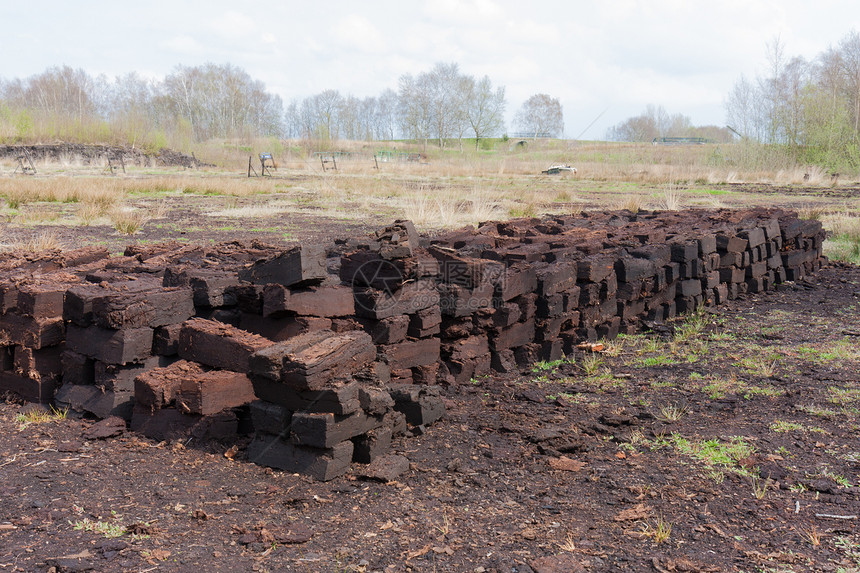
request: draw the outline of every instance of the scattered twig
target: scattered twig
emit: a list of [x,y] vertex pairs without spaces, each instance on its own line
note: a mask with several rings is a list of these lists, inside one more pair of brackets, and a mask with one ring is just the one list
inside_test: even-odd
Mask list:
[[816,513],[814,517],[825,518],[835,519],[850,520],[854,520],[858,519],[858,515],[844,515],[822,514]]

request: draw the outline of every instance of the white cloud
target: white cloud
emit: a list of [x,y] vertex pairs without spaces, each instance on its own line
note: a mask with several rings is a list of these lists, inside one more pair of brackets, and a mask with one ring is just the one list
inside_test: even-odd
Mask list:
[[[190,36],[184,35],[170,37],[159,43],[159,47],[175,54],[181,58],[183,56],[196,56],[201,54],[205,51],[203,46]],[[174,63],[183,63],[180,61]]]
[[330,30],[330,37],[333,44],[341,48],[351,50],[357,50],[364,53],[380,53],[386,50],[387,44],[382,35],[373,23],[364,16],[356,14],[351,14],[339,19]]
[[246,38],[253,35],[257,32],[257,23],[249,15],[231,10],[229,10],[217,16],[209,21],[209,28],[219,37],[232,40]]

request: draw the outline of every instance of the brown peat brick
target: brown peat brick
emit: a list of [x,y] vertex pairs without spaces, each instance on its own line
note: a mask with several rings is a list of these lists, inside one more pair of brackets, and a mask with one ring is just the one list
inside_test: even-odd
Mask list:
[[498,261],[459,256],[454,250],[438,246],[431,246],[428,250],[431,255],[439,261],[439,277],[442,282],[461,286],[468,289],[473,289],[483,284],[488,283],[494,284],[498,282],[505,270],[504,265]]
[[153,346],[153,354],[164,356],[174,356],[178,354],[179,344],[179,336],[182,324],[173,324],[156,328],[154,331]]
[[61,365],[64,384],[95,384],[95,360],[82,354],[66,349],[61,353]]
[[0,313],[3,313],[16,310],[18,302],[18,287],[13,281],[7,281],[0,283]]
[[578,263],[578,281],[587,282],[597,283],[603,280],[613,272],[615,262],[614,258],[604,255],[593,255],[587,257]]
[[444,402],[441,397],[439,386],[391,385],[389,390],[395,402],[395,409],[405,415],[408,423],[413,426],[428,425],[437,421],[444,415],[445,409]]
[[96,326],[82,327],[69,323],[66,335],[66,348],[73,351],[109,364],[124,364],[142,361],[151,355],[153,336],[153,328],[139,328],[116,330],[100,328]]
[[281,315],[286,313],[307,316],[330,318],[352,316],[355,311],[354,299],[352,289],[344,286],[330,286],[312,287],[301,289],[289,289],[283,285],[269,284],[263,289],[263,316]]
[[411,368],[438,362],[440,355],[441,342],[437,337],[417,340],[409,340],[391,345],[384,345],[379,347],[380,356],[386,360],[393,371]]
[[741,253],[747,250],[748,243],[747,239],[735,235],[717,234],[716,238],[718,251],[722,253],[724,252],[735,253]]
[[538,286],[538,280],[537,273],[534,267],[530,265],[522,263],[515,263],[508,267],[504,272],[496,285],[495,292],[496,296],[503,301],[507,302],[521,295],[535,292]]
[[55,403],[62,408],[68,408],[75,411],[90,413],[102,419],[112,416],[116,416],[130,421],[134,405],[134,392],[112,392],[93,385],[81,385],[65,384],[56,392]]
[[465,317],[470,316],[482,308],[490,308],[493,303],[494,292],[497,287],[490,283],[485,283],[474,289],[470,289],[454,284],[438,284],[438,305],[443,315],[453,317]]
[[382,416],[373,416],[366,414],[362,409],[351,414],[343,415],[328,413],[294,412],[291,421],[291,439],[295,444],[321,448],[330,448],[341,442],[362,434],[382,424]]
[[653,262],[646,259],[629,256],[622,256],[615,262],[614,267],[618,281],[625,283],[644,280],[643,279],[656,275],[656,267]]
[[147,370],[137,375],[134,380],[134,390],[136,402],[140,406],[155,410],[173,405],[183,380],[196,377],[203,374],[204,370],[198,363],[181,360],[164,367]]
[[29,347],[15,346],[14,353],[14,366],[15,372],[23,376],[37,380],[50,379],[59,380],[63,373],[61,356],[63,351],[63,346],[55,346],[37,350]]
[[197,318],[184,322],[179,335],[179,356],[187,360],[195,361],[213,367],[245,373],[249,371],[249,359],[252,354],[274,344],[272,341],[232,326],[215,321]]
[[407,334],[411,318],[407,315],[397,315],[380,320],[366,319],[360,319],[361,323],[365,330],[371,337],[375,344],[391,344],[400,342],[406,339]]
[[49,283],[45,284],[39,284],[19,285],[18,290],[17,310],[20,314],[41,319],[49,319],[62,317],[65,292],[70,285],[66,284]]
[[486,334],[482,334],[459,339],[444,343],[441,350],[443,355],[446,359],[462,361],[489,354],[489,342]]
[[401,314],[412,314],[421,310],[438,305],[440,298],[434,282],[427,280],[420,280],[403,285],[399,290],[391,292],[367,288],[356,289],[354,293],[355,305],[355,311],[358,316],[379,320]]
[[246,405],[255,399],[254,389],[250,380],[245,374],[226,370],[214,370],[183,378],[180,382],[176,397],[177,407],[194,414],[208,415],[216,413],[226,409]]
[[553,264],[551,264],[537,270],[537,277],[538,281],[537,292],[542,296],[548,296],[569,291],[576,286],[578,275],[578,267],[576,262],[568,261],[564,261]]
[[337,334],[330,331],[317,331],[297,336],[288,340],[274,344],[254,354],[250,362],[251,371],[255,374],[271,380],[280,381],[298,390],[322,390],[332,381],[350,376],[371,363],[376,358],[376,347],[368,333],[357,331]]
[[151,410],[137,405],[133,408],[130,426],[131,430],[155,440],[161,441],[168,440],[184,440],[192,436],[196,441],[217,440],[235,441],[238,432],[239,422],[235,413],[229,410],[206,416],[185,413],[174,408],[168,408],[157,410]]
[[306,244],[293,247],[278,254],[258,261],[239,271],[239,278],[245,281],[256,284],[266,284],[273,283],[288,286],[299,284],[318,283],[327,277],[325,247],[321,244]]
[[0,372],[0,393],[5,392],[10,392],[17,395],[26,401],[45,404],[49,403],[53,400],[55,391],[57,386],[57,380],[53,378],[34,379],[30,377],[23,376],[9,372]]
[[[127,297],[130,302],[133,297],[143,292],[150,292],[161,288],[161,280],[146,277],[129,280],[120,280],[111,283],[105,282],[98,284],[85,284],[73,286],[66,291],[63,309],[63,316],[65,320],[73,322],[80,326],[88,326],[94,323],[93,306],[99,299],[107,297]],[[107,304],[102,304],[101,308],[106,311]]]
[[237,274],[232,272],[208,269],[190,268],[177,273],[166,272],[163,283],[163,287],[175,287],[186,286],[191,288],[193,293],[193,303],[195,307],[213,307],[232,306],[237,304],[234,288],[238,285],[239,281]]
[[379,457],[387,453],[390,448],[392,439],[393,432],[392,427],[386,425],[371,430],[359,436],[352,438],[354,448],[352,461],[360,463],[368,464]]
[[534,340],[535,330],[535,323],[534,319],[529,319],[528,321],[516,324],[510,327],[494,331],[490,335],[490,340],[491,348],[497,351],[509,348],[513,348],[527,344]]
[[309,476],[321,481],[328,481],[344,474],[348,471],[354,448],[352,441],[347,440],[331,448],[323,449],[303,446],[283,441],[274,435],[260,433],[256,435],[248,447],[247,451],[248,459],[255,464],[276,468],[285,471]]
[[292,411],[325,412],[342,415],[350,414],[358,411],[361,407],[359,396],[360,383],[349,381],[336,381],[329,384],[325,389],[314,391],[302,391],[296,390],[279,381],[271,380],[260,376],[252,375],[251,379],[257,397],[270,403],[276,404]]
[[153,356],[146,359],[141,363],[133,363],[124,365],[106,364],[99,361],[94,361],[94,384],[106,390],[117,392],[134,392],[135,386],[135,378],[148,370],[163,367],[169,364],[171,359],[160,356]]
[[64,338],[64,322],[62,318],[44,319],[21,315],[14,312],[8,312],[0,316],[0,344],[7,345],[19,345],[37,349],[56,345],[61,343]]
[[250,403],[249,408],[253,427],[256,432],[278,436],[282,439],[286,439],[289,433],[292,411],[284,406],[261,400],[255,400]]
[[98,326],[117,329],[124,328],[155,327],[180,323],[194,315],[192,292],[189,288],[177,287],[173,288],[162,288],[133,293],[119,293],[97,297],[92,302],[92,310],[93,322]]
[[435,335],[440,333],[442,320],[441,309],[434,306],[417,312],[416,314],[409,315],[410,319],[408,331],[408,335],[413,338],[424,338]]
[[268,317],[247,313],[240,313],[238,324],[238,328],[263,337],[274,342],[280,342],[301,334],[323,330],[329,330],[332,326],[332,320],[327,318],[313,317],[287,316],[279,318]]

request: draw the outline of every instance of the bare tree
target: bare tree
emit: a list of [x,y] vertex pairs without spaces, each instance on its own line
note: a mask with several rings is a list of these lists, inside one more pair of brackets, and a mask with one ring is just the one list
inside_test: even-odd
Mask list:
[[755,128],[758,121],[755,115],[755,101],[757,97],[756,88],[743,74],[735,83],[724,104],[726,111],[727,123],[744,138],[754,138],[758,135]]
[[397,128],[397,120],[398,98],[397,93],[390,89],[385,89],[377,99],[374,135],[375,139],[387,140],[391,140],[395,138],[395,132]]
[[563,111],[559,100],[546,94],[537,94],[530,97],[522,106],[515,115],[514,122],[520,130],[532,134],[536,138],[542,134],[553,136],[563,133],[564,128]]
[[506,104],[504,87],[499,87],[494,90],[492,83],[488,76],[476,81],[469,76],[467,85],[466,116],[471,130],[475,136],[475,149],[479,149],[479,140],[497,134],[504,129],[504,115]]
[[284,120],[284,136],[291,139],[302,137],[301,120],[299,109],[299,102],[294,98],[288,105],[285,111]]
[[166,77],[162,85],[162,91],[175,116],[189,124],[194,139],[199,141],[214,137],[227,137],[261,135],[280,135],[283,130],[283,110],[280,98],[268,93],[263,83],[252,79],[245,71],[229,64],[219,65],[208,63],[197,67],[178,66],[174,72]]
[[403,133],[417,141],[423,141],[425,151],[433,126],[433,103],[427,73],[416,78],[409,74],[400,77],[399,84],[398,115]]
[[853,127],[852,142],[856,141],[860,135],[860,33],[853,29],[839,44],[840,61],[844,78],[846,92],[852,112]]
[[434,135],[438,138],[440,147],[444,148],[447,140],[451,138],[457,133],[462,133],[462,127],[464,120],[461,77],[458,65],[454,63],[437,63],[424,79],[424,84],[429,90]]

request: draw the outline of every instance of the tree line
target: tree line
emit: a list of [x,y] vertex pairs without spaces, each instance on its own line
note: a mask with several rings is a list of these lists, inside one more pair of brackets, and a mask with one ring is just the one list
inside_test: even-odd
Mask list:
[[[478,77],[462,73],[456,63],[437,63],[430,71],[400,76],[396,90],[389,88],[374,97],[357,98],[331,88],[285,105],[280,97],[269,92],[263,82],[256,80],[241,68],[229,64],[206,64],[198,66],[178,66],[162,80],[145,79],[134,73],[110,79],[105,76],[93,77],[83,70],[61,65],[24,79],[0,79],[0,142],[30,141],[47,138],[74,141],[128,143],[159,148],[169,143],[182,147],[207,140],[263,137],[300,138],[321,142],[341,140],[389,140],[406,138],[443,147],[457,145],[462,149],[464,139],[473,140],[477,149],[483,139],[505,134],[505,86],[495,86],[488,76]],[[515,116],[515,126],[528,134],[557,136],[563,133],[563,112],[558,99],[538,93],[527,100]]]
[[832,170],[860,168],[860,33],[851,30],[835,46],[829,48],[811,60],[798,56],[788,57],[784,44],[778,38],[768,43],[766,72],[754,78],[740,77],[734,85],[726,100],[727,123],[744,140],[782,147],[789,151],[798,161],[819,165]]
[[609,141],[649,142],[659,138],[683,137],[688,138],[700,138],[715,142],[730,142],[733,137],[731,132],[728,128],[710,125],[704,126],[695,126],[689,117],[679,113],[669,114],[663,106],[649,104],[641,114],[627,119],[608,129],[606,137]]
[[217,137],[250,137],[262,135],[278,135],[282,129],[283,107],[279,97],[268,92],[262,82],[252,79],[243,69],[230,65],[206,64],[194,67],[179,66],[161,81],[148,80],[133,72],[110,80],[104,76],[93,77],[83,70],[64,66],[50,68],[41,73],[25,79],[0,80],[0,140],[10,142],[47,138],[71,141],[104,142],[164,146],[168,138],[175,142],[191,143]]

